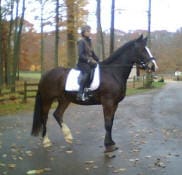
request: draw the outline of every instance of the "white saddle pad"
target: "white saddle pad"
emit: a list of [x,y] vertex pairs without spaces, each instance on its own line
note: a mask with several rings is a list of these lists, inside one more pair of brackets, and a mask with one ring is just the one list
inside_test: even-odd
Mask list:
[[[65,90],[68,91],[78,91],[79,89],[78,79],[80,72],[80,71],[75,69],[71,69],[69,73],[68,74],[66,82]],[[95,67],[94,77],[89,89],[90,90],[95,90],[99,87],[100,83],[100,75],[99,66],[98,63],[96,69]]]

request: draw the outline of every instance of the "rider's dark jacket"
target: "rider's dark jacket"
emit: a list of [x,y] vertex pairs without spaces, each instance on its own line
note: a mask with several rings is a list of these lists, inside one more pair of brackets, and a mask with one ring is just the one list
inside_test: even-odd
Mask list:
[[78,41],[77,45],[78,43],[78,61],[77,65],[78,69],[79,69],[84,72],[90,73],[90,71],[94,66],[95,68],[95,63],[94,65],[93,60],[97,61],[98,63],[99,59],[96,55],[93,49],[91,39],[88,37],[83,37]]

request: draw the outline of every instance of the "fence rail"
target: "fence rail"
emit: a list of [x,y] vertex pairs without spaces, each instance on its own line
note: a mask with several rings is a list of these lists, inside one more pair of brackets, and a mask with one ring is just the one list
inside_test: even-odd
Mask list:
[[[26,80],[24,83],[24,95],[23,102],[27,102],[27,98],[31,98],[35,97],[35,93],[37,92],[38,83],[28,83]],[[30,93],[32,94],[29,94]]]
[[[38,85],[38,83],[36,82],[32,82],[22,81],[24,82],[20,82],[16,83],[15,87],[0,87],[0,102],[8,101],[19,100],[24,101],[22,102],[27,102],[28,97],[29,98],[33,98],[35,97]],[[12,88],[16,89],[15,90],[15,92],[12,92]]]

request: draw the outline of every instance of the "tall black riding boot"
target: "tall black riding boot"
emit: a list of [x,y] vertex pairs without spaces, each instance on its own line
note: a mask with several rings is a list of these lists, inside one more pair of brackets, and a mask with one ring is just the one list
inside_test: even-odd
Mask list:
[[77,96],[77,100],[85,101],[89,99],[88,98],[85,92],[84,91],[85,86],[87,82],[88,76],[87,72],[86,74],[85,72],[82,76],[82,78],[80,82],[80,86]]

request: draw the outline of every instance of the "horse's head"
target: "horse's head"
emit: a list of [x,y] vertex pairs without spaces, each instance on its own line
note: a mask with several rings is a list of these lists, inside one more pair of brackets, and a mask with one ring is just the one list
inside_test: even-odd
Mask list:
[[147,46],[147,37],[145,38],[144,39],[142,34],[137,40],[136,38],[134,45],[134,49],[136,54],[135,54],[136,56],[134,62],[140,67],[138,68],[144,69],[148,71],[156,71],[158,68],[156,61],[156,60],[152,55],[148,47]]

